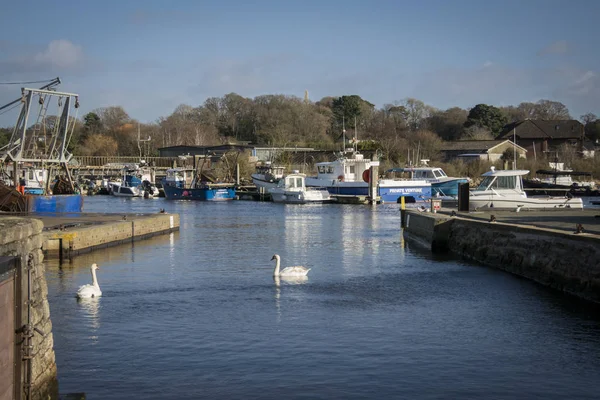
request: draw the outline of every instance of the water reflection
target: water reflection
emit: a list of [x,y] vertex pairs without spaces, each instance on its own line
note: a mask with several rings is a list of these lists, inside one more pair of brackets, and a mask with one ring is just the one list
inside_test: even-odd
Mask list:
[[282,286],[287,285],[300,285],[304,284],[308,282],[308,277],[306,276],[284,277],[286,276],[274,276],[273,278],[275,285],[275,302],[277,313],[277,323],[281,322],[282,313],[281,312],[281,296]]
[[[94,329],[94,331],[100,328],[100,323],[99,312],[101,297],[96,297],[94,298],[78,298],[77,302],[80,308],[83,312],[84,320],[88,322],[90,327]],[[91,338],[97,339],[96,335]]]

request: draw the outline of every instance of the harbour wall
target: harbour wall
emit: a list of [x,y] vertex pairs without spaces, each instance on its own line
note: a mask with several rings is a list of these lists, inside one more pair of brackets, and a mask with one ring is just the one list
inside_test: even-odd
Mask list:
[[154,214],[156,215],[121,216],[122,215],[104,217],[99,216],[97,220],[74,226],[64,226],[45,231],[43,249],[48,257],[68,258],[74,255],[119,244],[148,238],[155,235],[163,234],[179,230],[180,219],[178,214]]
[[0,217],[0,255],[4,261],[4,270],[0,282],[4,296],[0,296],[0,310],[9,311],[7,307],[12,307],[11,318],[0,318],[0,331],[11,336],[4,340],[4,348],[0,348],[0,363],[4,359],[12,360],[12,365],[4,365],[0,374],[3,378],[2,384],[10,385],[12,393],[4,393],[7,398],[56,399],[58,394],[57,370],[53,345],[52,325],[48,300],[48,293],[42,249],[43,237],[42,232],[43,224],[40,220],[14,217]]
[[430,244],[432,251],[440,252],[449,251],[465,258],[527,278],[549,287],[595,302],[600,303],[600,239],[598,235],[579,234],[536,226],[491,222],[431,213],[424,213],[402,210],[402,222],[406,234],[413,235]]

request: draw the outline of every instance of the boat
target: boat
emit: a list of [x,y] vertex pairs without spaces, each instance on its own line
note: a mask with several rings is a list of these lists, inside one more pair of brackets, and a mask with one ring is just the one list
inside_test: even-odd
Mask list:
[[327,189],[316,187],[306,187],[305,183],[306,175],[294,171],[294,173],[290,174],[279,180],[279,183],[277,187],[268,189],[273,201],[277,203],[299,204],[316,203],[324,203],[331,202],[332,199]]
[[222,201],[233,200],[236,195],[236,187],[234,183],[215,183],[200,181],[195,173],[190,184],[187,184],[188,179],[191,175],[193,170],[186,168],[174,168],[169,170],[166,177],[162,181],[164,193],[167,200],[187,200],[210,201]]
[[269,189],[274,188],[278,186],[280,180],[284,177],[285,167],[281,166],[274,166],[271,162],[267,162],[263,165],[257,165],[255,173],[251,174],[252,180],[257,189],[262,188]]
[[[338,156],[335,161],[317,163],[317,177],[306,177],[306,187],[325,187],[332,196],[369,196],[370,167],[379,166],[379,161],[372,161],[356,151],[346,151]],[[431,196],[431,184],[423,180],[397,179],[379,179],[377,183],[377,194],[382,202],[397,202],[400,197],[405,197],[408,202],[420,202],[429,200]]]
[[111,182],[111,191],[114,196],[121,197],[136,197],[153,198],[158,197],[159,191],[156,186],[152,183],[153,179],[153,171],[146,167],[141,167],[135,163],[131,165],[126,165],[123,169],[123,177],[121,182]]
[[522,209],[544,210],[553,209],[583,209],[583,203],[581,198],[575,198],[571,196],[528,196],[523,187],[522,177],[530,172],[527,170],[496,170],[493,166],[490,170],[482,175],[484,178],[477,188],[471,191],[469,197],[469,206],[470,210],[513,210],[518,211]]
[[[544,170],[537,170],[535,175],[541,175],[541,178],[523,179],[524,188],[530,194],[546,194],[550,192],[570,193],[574,195],[585,196],[591,196],[598,192],[595,187],[595,182],[589,178],[593,175],[589,172],[575,171],[563,168],[563,163],[549,163],[552,169]],[[576,177],[586,177],[591,180],[573,180],[574,175]]]
[[458,189],[460,184],[469,182],[469,178],[465,177],[449,177],[441,167],[420,166],[418,167],[393,168],[386,171],[386,173],[407,173],[410,180],[424,180],[431,183],[431,191],[433,196],[444,197],[450,197],[454,198],[458,197]]

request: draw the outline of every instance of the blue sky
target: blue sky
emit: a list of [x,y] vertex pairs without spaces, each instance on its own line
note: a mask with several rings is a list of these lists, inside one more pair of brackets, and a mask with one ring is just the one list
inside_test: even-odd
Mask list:
[[[480,103],[507,105],[544,98],[564,102],[576,118],[589,111],[600,116],[600,26],[597,22],[600,11],[600,2],[576,0],[469,1],[465,0],[427,1],[354,1],[350,0],[260,1],[81,1],[20,1],[4,7],[0,16],[0,83],[47,79],[59,76],[63,82],[57,89],[80,94],[81,114],[100,107],[120,105],[134,118],[146,123],[171,114],[178,104],[201,105],[206,98],[234,92],[246,97],[269,94],[303,95],[306,89],[314,102],[325,96],[357,94],[379,107],[411,96],[440,109],[456,106],[468,108]],[[0,85],[0,106],[20,96],[20,85]],[[16,112],[0,115],[0,127],[16,123]]]

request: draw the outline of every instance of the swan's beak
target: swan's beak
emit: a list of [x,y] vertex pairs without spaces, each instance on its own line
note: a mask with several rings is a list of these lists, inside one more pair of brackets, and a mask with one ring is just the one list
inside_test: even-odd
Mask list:
[[271,260],[275,260],[276,258],[274,255],[271,259]]

